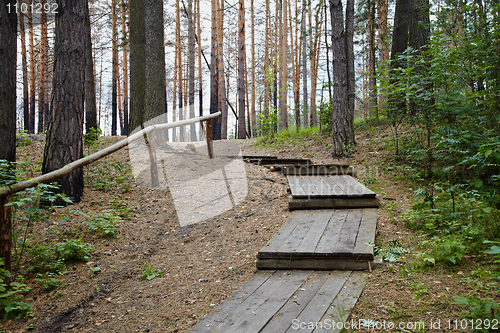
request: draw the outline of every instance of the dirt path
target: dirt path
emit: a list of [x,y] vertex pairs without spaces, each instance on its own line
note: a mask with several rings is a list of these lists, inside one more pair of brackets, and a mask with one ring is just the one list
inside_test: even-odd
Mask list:
[[[240,204],[226,212],[203,222],[180,228],[171,195],[165,190],[146,189],[132,182],[129,190],[123,194],[124,185],[117,181],[112,183],[118,174],[110,165],[122,164],[129,169],[129,159],[126,151],[122,151],[95,165],[87,174],[101,170],[100,177],[106,176],[110,183],[99,190],[87,186],[82,202],[67,208],[60,208],[53,212],[52,225],[36,224],[30,243],[53,241],[79,237],[95,246],[89,262],[70,264],[63,276],[67,285],[61,288],[59,294],[42,292],[31,276],[25,282],[35,288],[26,296],[32,299],[34,318],[3,323],[7,332],[184,332],[247,280],[255,271],[255,255],[288,217],[286,177],[265,168],[247,164],[248,195]],[[446,309],[446,315],[453,315],[453,309],[449,305],[452,294],[465,287],[459,281],[452,279],[449,271],[436,272],[426,279],[418,272],[411,276],[401,273],[402,264],[391,264],[374,272],[368,285],[353,313],[353,318],[371,318],[375,320],[419,318],[426,320]],[[387,154],[383,149],[383,142],[367,131],[357,137],[358,145],[352,158],[341,161],[353,165],[361,181],[381,195],[382,206],[380,210],[377,242],[385,243],[392,239],[401,239],[407,247],[418,247],[418,242],[401,222],[401,213],[410,208],[411,195],[391,174],[381,168],[379,163]],[[75,209],[90,214],[105,211],[112,200],[118,200],[132,208],[129,219],[121,222],[117,238],[102,238],[87,232],[77,214],[72,214],[72,220],[59,226],[56,216]],[[328,137],[314,134],[305,142],[264,149],[254,146],[252,141],[239,142],[245,154],[271,154],[286,158],[311,158],[316,163],[338,163],[329,156]],[[20,156],[36,163],[41,155],[44,142],[38,141],[23,148]],[[161,270],[163,276],[141,282],[142,267],[145,263]],[[427,292],[421,297],[413,300],[415,281],[424,281]],[[88,270],[92,267],[101,269],[93,276]]]

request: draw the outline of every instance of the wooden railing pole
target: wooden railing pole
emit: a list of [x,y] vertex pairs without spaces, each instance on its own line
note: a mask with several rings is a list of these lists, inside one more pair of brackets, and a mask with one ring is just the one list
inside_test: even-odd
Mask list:
[[208,155],[210,159],[213,159],[213,149],[212,130],[212,119],[210,119],[206,121],[206,137],[207,143]]
[[0,257],[4,259],[4,264],[3,269],[10,271],[11,269],[11,241],[12,211],[11,206],[4,206],[11,201],[11,195],[5,195],[0,197]]

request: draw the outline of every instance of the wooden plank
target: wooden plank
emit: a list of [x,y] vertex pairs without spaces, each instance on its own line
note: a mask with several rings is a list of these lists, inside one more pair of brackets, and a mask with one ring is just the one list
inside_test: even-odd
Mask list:
[[233,309],[243,302],[269,279],[276,271],[259,271],[254,274],[250,280],[233,293],[230,297],[226,299],[215,309],[208,314],[193,327],[188,332],[210,332],[213,327],[224,321],[231,311]]
[[289,196],[289,210],[298,210],[327,209],[357,208],[379,208],[379,200],[376,198],[313,198],[309,199],[299,198],[294,198],[291,196]]
[[365,195],[376,195],[376,193],[370,190],[352,177],[348,175],[340,175],[338,177],[346,181],[346,183],[350,185],[358,194]]
[[281,158],[273,159],[269,159],[265,158],[267,159],[260,159],[258,165],[288,165],[292,164],[295,165],[312,164],[311,160],[309,159],[279,159]]
[[297,318],[302,311],[307,306],[329,277],[329,273],[322,271],[324,272],[314,272],[309,278],[296,292],[278,312],[273,317],[260,333],[269,333],[284,332],[292,325],[292,321]]
[[377,209],[371,208],[362,209],[362,217],[356,242],[353,252],[354,254],[369,253],[373,253],[373,247],[365,244],[369,242],[374,243],[375,239],[376,228],[377,222]]
[[313,211],[313,217],[314,221],[309,231],[305,236],[300,244],[295,250],[295,252],[300,253],[308,254],[313,253],[319,241],[324,233],[329,222],[334,212],[330,210],[320,210],[318,211]]
[[301,184],[300,177],[291,176],[287,177],[290,188],[292,195],[299,196],[305,196],[308,194],[307,193],[303,188]]
[[[342,289],[352,272],[348,271],[335,271],[328,274],[330,274],[327,280],[319,291],[309,303],[307,307],[303,310],[297,318],[298,322],[319,322],[329,310],[330,305]],[[299,332],[303,333],[312,332],[314,329],[307,329],[295,328],[292,326],[285,332]]]
[[273,156],[257,155],[244,155],[241,157],[245,160],[249,160],[266,159],[275,159],[279,158],[277,156]]
[[307,234],[314,222],[313,216],[308,217],[310,218],[300,220],[296,227],[289,236],[283,243],[282,245],[276,252],[280,253],[287,252],[294,252],[300,244],[305,236]]
[[372,258],[368,258],[364,260],[344,258],[324,258],[320,259],[316,258],[307,258],[305,259],[257,259],[256,264],[257,269],[262,270],[312,270],[323,271],[340,270],[345,271],[364,270],[375,269],[379,261]]
[[321,180],[329,190],[329,194],[330,196],[341,197],[348,197],[347,193],[345,192],[343,188],[336,183],[335,183],[331,177],[321,177]]
[[[332,303],[328,310],[323,316],[320,321],[324,322],[328,319],[332,322],[339,323],[337,322],[346,323],[349,319],[350,314],[361,294],[368,280],[368,274],[365,272],[357,272],[352,272],[352,273],[339,293]],[[334,329],[319,328],[313,331],[315,333],[329,332],[330,333],[339,333],[343,331],[340,326],[339,328],[335,327]]]
[[332,253],[340,237],[340,232],[343,226],[348,214],[348,210],[335,210],[332,215],[325,230],[314,251],[315,254],[326,253]]
[[316,176],[323,175],[353,175],[353,169],[351,166],[347,165],[325,164],[320,165],[307,165],[291,166],[287,166],[284,170],[284,175],[307,175],[311,176],[316,175]]
[[222,323],[212,329],[211,332],[259,332],[273,316],[308,278],[312,273],[312,271],[292,271],[290,272],[276,271],[271,278],[258,289],[246,300],[237,308],[232,311],[230,316]]
[[348,214],[341,230],[339,239],[333,251],[334,253],[339,254],[353,254],[355,244],[361,221],[362,215],[362,211],[359,209],[352,209],[348,210]]
[[309,211],[302,211],[298,212],[294,212],[292,215],[285,223],[273,236],[270,240],[259,252],[257,256],[258,257],[263,254],[268,253],[273,253],[278,251],[278,250],[290,235],[297,226],[301,220],[308,218],[313,214]]

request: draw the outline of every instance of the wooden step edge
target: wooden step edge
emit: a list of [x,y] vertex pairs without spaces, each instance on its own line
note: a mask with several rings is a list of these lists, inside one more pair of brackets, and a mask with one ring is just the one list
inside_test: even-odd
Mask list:
[[360,261],[372,260],[375,258],[373,253],[313,253],[287,252],[272,252],[262,251],[257,253],[257,259],[272,259],[295,260],[362,260]]
[[372,198],[330,198],[322,199],[318,198],[306,199],[299,199],[295,198],[290,195],[289,198],[289,210],[330,209],[362,208],[379,208],[379,201],[378,197]]
[[377,257],[372,260],[303,260],[301,259],[297,260],[275,259],[256,259],[256,268],[260,270],[288,270],[292,269],[303,270],[340,270],[353,271],[366,270],[370,271],[379,267],[383,264],[382,258]]
[[310,164],[308,165],[292,165],[284,167],[283,173],[287,176],[303,176],[307,175],[312,176],[324,176],[347,175],[354,175],[354,170],[352,166],[346,165],[338,165],[332,164],[330,165],[326,164],[318,165]]

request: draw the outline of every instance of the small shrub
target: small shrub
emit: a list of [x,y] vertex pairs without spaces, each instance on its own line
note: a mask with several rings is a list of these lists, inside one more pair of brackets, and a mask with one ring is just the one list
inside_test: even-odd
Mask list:
[[162,277],[162,272],[160,269],[156,269],[151,265],[149,265],[149,267],[147,262],[141,266],[141,269],[143,272],[139,279],[142,281],[147,280],[149,281],[157,277]]
[[90,253],[93,249],[93,246],[87,243],[83,243],[82,238],[67,240],[63,242],[57,243],[53,245],[55,254],[58,259],[62,259],[67,263],[82,261],[88,261]]
[[98,214],[89,216],[88,221],[84,222],[88,227],[90,231],[96,233],[100,237],[116,237],[117,235],[116,233],[119,228],[119,223],[122,221],[120,217],[111,213],[102,213]]
[[[33,316],[32,309],[32,305],[22,301],[22,294],[28,292],[31,288],[22,283],[14,281],[10,283],[10,288],[7,287],[6,280],[12,277],[9,271],[8,271],[0,267],[0,311],[4,314],[3,319],[6,321],[20,318]],[[0,257],[0,266],[4,266],[4,259]]]
[[48,272],[43,275],[39,273],[37,274],[38,278],[35,278],[35,281],[37,281],[42,289],[43,289],[47,292],[57,289],[66,285],[65,281],[66,280],[57,278],[57,275],[53,273]]

